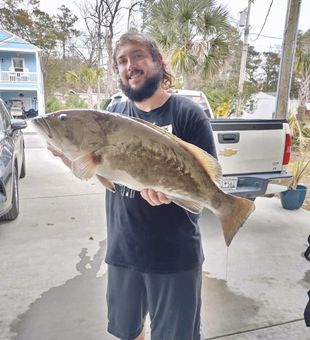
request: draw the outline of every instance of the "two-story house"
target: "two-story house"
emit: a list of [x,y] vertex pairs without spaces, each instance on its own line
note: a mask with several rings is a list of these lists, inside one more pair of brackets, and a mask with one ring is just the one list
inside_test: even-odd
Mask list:
[[12,114],[16,116],[29,113],[29,116],[40,115],[45,114],[44,91],[43,75],[40,58],[40,49],[26,41],[20,38],[8,31],[0,29],[0,98],[4,100]]

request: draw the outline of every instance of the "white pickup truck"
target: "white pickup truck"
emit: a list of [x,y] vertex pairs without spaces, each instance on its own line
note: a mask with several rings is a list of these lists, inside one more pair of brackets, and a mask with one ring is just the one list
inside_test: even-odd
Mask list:
[[[287,190],[289,184],[292,176],[287,172],[287,168],[290,156],[291,137],[288,123],[284,120],[261,120],[239,119],[215,119],[211,108],[205,95],[201,91],[183,90],[177,90],[175,94],[187,96],[199,104],[210,118],[216,146],[218,158],[222,168],[223,177],[221,185],[224,191],[254,200],[257,196],[265,196],[270,197],[279,192]],[[111,101],[108,106],[118,101],[128,100],[122,93],[118,93],[111,97]]]

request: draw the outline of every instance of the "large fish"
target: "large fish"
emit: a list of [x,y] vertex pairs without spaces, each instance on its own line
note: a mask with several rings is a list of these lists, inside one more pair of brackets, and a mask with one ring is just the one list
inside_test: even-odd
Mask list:
[[163,193],[175,203],[193,213],[200,213],[205,206],[216,214],[221,222],[227,247],[231,242],[233,237],[254,209],[254,203],[249,200],[224,193],[218,185],[221,177],[221,169],[218,161],[201,149],[180,139],[159,127],[142,120],[104,111],[84,110],[64,110],[38,117],[33,120],[35,126],[53,148],[57,150],[72,162],[71,167],[73,174],[81,179],[88,179],[96,175],[104,186],[111,191],[115,190],[114,183],[121,184],[138,191],[146,188],[150,188]]

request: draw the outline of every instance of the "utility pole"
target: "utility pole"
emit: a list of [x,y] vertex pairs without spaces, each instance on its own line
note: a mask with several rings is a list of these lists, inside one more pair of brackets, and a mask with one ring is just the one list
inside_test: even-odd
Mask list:
[[[96,106],[97,110],[100,110],[101,94],[101,78],[98,74],[97,81],[97,104]],[[98,47],[98,64],[97,69],[98,67],[98,73],[102,66],[101,61],[102,63],[102,56],[101,39],[101,33],[100,33],[98,41],[99,42]]]
[[[100,85],[101,80],[100,76],[98,76],[97,81],[97,102],[96,106],[97,110],[100,110],[101,92],[100,94],[101,91],[101,83]],[[99,70],[101,66],[100,62],[98,62],[98,70]]]
[[239,117],[241,113],[242,99],[244,84],[246,73],[246,65],[248,49],[249,43],[248,45],[249,31],[249,24],[251,5],[254,1],[255,0],[248,0],[248,6],[246,12],[246,21],[244,31],[244,36],[242,52],[240,70],[238,89],[238,98],[236,110],[236,116]]
[[277,92],[277,97],[275,114],[274,118],[279,119],[286,119],[288,115],[288,107],[292,76],[297,36],[298,28],[298,24],[301,2],[301,0],[288,0],[286,19],[283,39],[281,60],[280,67],[280,72],[278,81]]

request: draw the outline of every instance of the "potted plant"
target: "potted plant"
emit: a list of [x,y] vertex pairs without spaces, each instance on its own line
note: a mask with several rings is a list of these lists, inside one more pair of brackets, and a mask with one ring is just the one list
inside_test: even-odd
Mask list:
[[310,148],[310,138],[306,136],[297,119],[296,114],[290,117],[289,121],[291,132],[293,139],[293,146],[297,149],[298,159],[294,162],[290,163],[289,167],[292,177],[292,181],[289,186],[288,190],[280,193],[280,197],[283,208],[292,210],[295,209],[299,209],[302,205],[305,199],[307,191],[307,187],[299,182],[304,178],[310,175],[310,160],[306,155]]
[[292,210],[299,209],[302,205],[305,199],[307,191],[307,187],[299,182],[306,176],[310,176],[310,159],[306,160],[304,156],[303,156],[291,165],[290,168],[292,176],[292,181],[290,185],[288,190],[280,193],[280,197],[283,208]]

